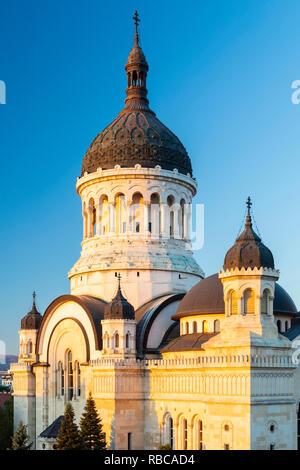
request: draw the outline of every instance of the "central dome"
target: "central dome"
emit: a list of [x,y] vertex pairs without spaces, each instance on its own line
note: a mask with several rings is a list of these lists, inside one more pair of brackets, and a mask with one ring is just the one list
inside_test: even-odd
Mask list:
[[142,110],[140,111],[135,110],[119,114],[117,118],[96,137],[89,147],[84,157],[82,167],[82,175],[86,172],[90,173],[95,171],[100,167],[103,169],[110,169],[117,165],[124,167],[134,167],[137,163],[144,167],[153,168],[158,165],[163,169],[170,170],[177,168],[180,173],[192,175],[192,169],[189,157],[184,147],[176,136],[165,126],[161,123],[151,111]]
[[176,168],[179,173],[192,175],[191,162],[186,150],[180,141],[156,116],[154,112],[150,110],[147,95],[146,81],[148,69],[148,64],[139,43],[139,38],[136,30],[135,43],[129,55],[125,68],[127,73],[128,85],[126,92],[125,108],[120,112],[116,119],[99,134],[95,138],[89,147],[83,159],[81,175],[94,172],[100,167],[104,169],[111,169],[118,165],[122,167],[133,167],[137,164],[147,168],[153,168],[158,165],[163,169],[172,171]]

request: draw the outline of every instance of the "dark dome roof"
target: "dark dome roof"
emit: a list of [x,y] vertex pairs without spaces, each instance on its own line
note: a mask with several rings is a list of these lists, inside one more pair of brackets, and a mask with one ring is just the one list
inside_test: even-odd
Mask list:
[[172,170],[176,167],[180,173],[192,175],[192,169],[190,159],[184,147],[176,136],[165,126],[159,121],[153,113],[145,110],[138,111],[137,110],[124,113],[120,113],[116,119],[97,136],[89,147],[84,157],[82,167],[82,175],[86,172],[90,173],[95,171],[100,167],[104,169],[110,169],[117,165],[124,167],[133,167],[139,163],[142,167],[153,168],[158,165],[163,169]]
[[21,319],[21,329],[39,329],[40,323],[41,325],[42,318],[41,314],[38,311],[36,307],[35,300],[36,295],[34,291],[33,296],[33,303],[31,311],[27,313],[27,315]]
[[[245,229],[237,239],[232,248],[230,248],[226,254],[223,267],[224,270],[233,268],[240,268],[244,267],[244,269],[257,267],[258,268],[262,267],[274,269],[274,259],[272,253],[262,242],[259,236],[253,231],[250,210],[250,205],[248,208],[248,214],[246,218]],[[247,204],[251,205],[250,197]]]
[[148,64],[139,43],[139,38],[136,32],[134,45],[130,53],[125,67],[127,75],[128,85],[126,92],[125,108],[120,112],[116,119],[101,132],[96,137],[88,148],[83,160],[81,174],[94,172],[100,167],[104,169],[111,169],[118,165],[122,167],[133,167],[137,164],[147,168],[153,168],[158,165],[163,169],[169,170],[178,169],[179,173],[192,175],[191,162],[186,150],[178,138],[163,124],[157,118],[148,105],[146,82],[148,69]]
[[105,306],[104,315],[104,320],[118,319],[131,320],[135,320],[135,315],[134,308],[127,300],[123,295],[121,291],[120,282],[120,277],[116,296],[112,300],[112,301]]
[[[225,314],[225,307],[223,295],[223,287],[218,277],[218,273],[206,278],[194,285],[181,301],[175,314],[172,319],[177,320],[183,317],[198,314]],[[275,283],[274,309],[274,313],[292,315],[297,314],[297,309],[293,301],[287,292],[277,283]]]

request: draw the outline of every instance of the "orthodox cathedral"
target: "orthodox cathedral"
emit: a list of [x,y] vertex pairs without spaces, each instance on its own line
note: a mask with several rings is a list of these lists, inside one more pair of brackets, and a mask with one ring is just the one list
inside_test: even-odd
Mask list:
[[297,449],[300,417],[298,412],[300,396],[299,373],[292,343],[300,334],[297,308],[288,294],[278,283],[279,273],[272,254],[253,230],[251,204],[249,197],[244,229],[227,253],[218,273],[206,278],[193,256],[191,245],[191,204],[198,188],[189,156],[181,141],[161,122],[150,108],[147,93],[148,64],[140,45],[137,14],[135,14],[135,41],[126,64],[127,85],[125,105],[113,122],[95,137],[83,159],[81,174],[76,183],[76,190],[82,201],[83,237],[81,255],[69,273],[70,293],[54,299],[42,316],[37,310],[34,294],[32,310],[21,319],[19,360],[10,366],[13,374],[15,427],[21,420],[26,424],[35,449],[52,449],[67,401],[71,401],[78,421],[90,391],[93,395],[102,420],[108,446],[112,449],[157,449],[164,443],[178,450]]

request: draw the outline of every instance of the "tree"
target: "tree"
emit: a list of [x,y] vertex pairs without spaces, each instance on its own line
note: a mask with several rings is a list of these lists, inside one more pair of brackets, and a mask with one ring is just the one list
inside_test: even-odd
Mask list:
[[105,434],[103,430],[101,418],[99,417],[95,402],[90,392],[89,394],[80,423],[80,434],[83,444],[83,449],[88,450],[106,450]]
[[13,435],[12,439],[11,448],[13,450],[29,450],[32,446],[32,442],[30,442],[29,437],[27,431],[27,426],[22,424],[24,423],[21,420],[16,430]]
[[79,434],[78,427],[75,422],[74,410],[71,403],[67,403],[64,414],[64,418],[63,420],[57,436],[56,445],[57,450],[82,450],[82,441]]
[[11,440],[13,433],[13,397],[11,397],[6,400],[4,404],[4,409],[0,408],[0,450],[5,450],[9,448],[11,444]]

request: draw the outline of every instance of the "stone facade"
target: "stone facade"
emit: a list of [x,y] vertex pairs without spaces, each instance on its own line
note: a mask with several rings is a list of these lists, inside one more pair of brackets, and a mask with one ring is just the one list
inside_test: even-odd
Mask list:
[[[71,294],[59,297],[50,304],[42,317],[34,310],[21,321],[19,362],[11,365],[14,383],[14,411],[15,427],[21,419],[27,426],[35,449],[52,448],[54,441],[40,435],[61,416],[68,401],[72,403],[78,423],[88,394],[92,393],[102,419],[108,445],[112,449],[158,449],[161,444],[170,444],[173,449],[183,450],[222,449],[295,449],[297,445],[297,421],[299,386],[295,387],[295,364],[290,341],[277,332],[276,321],[291,321],[297,313],[295,305],[282,288],[275,285],[280,273],[274,269],[272,255],[252,229],[249,200],[245,230],[227,256],[224,269],[210,282],[193,257],[191,246],[191,203],[197,189],[196,181],[192,178],[189,158],[178,138],[154,117],[148,106],[146,83],[148,65],[140,48],[136,29],[135,44],[126,67],[128,83],[126,105],[117,119],[96,138],[85,156],[82,175],[77,181],[77,191],[82,200],[83,236],[81,256],[69,273]],[[274,297],[279,307],[279,313],[274,311]],[[113,300],[120,308],[107,306]],[[137,163],[141,154],[143,165]],[[296,381],[300,381],[297,368]]]

